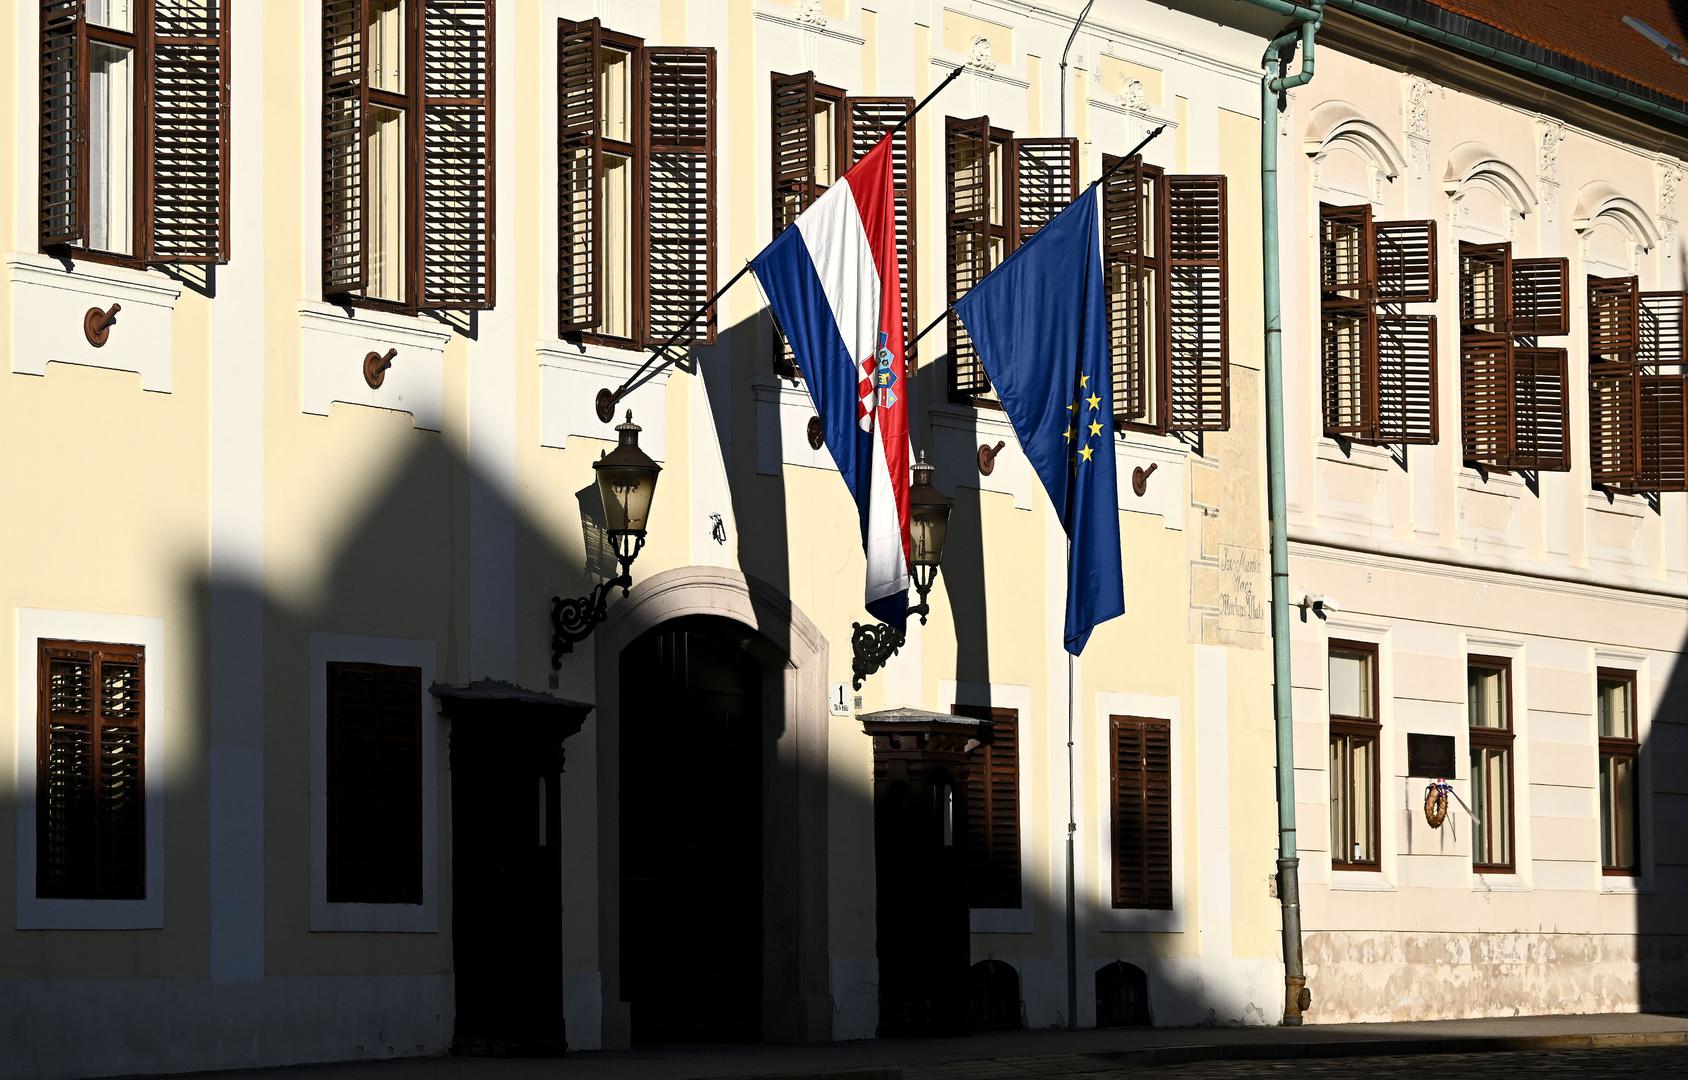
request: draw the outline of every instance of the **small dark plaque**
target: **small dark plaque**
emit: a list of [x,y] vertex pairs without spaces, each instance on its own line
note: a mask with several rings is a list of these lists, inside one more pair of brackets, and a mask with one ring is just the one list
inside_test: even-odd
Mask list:
[[1455,738],[1451,736],[1435,735],[1419,733],[1408,733],[1408,775],[1412,777],[1431,778],[1453,778],[1455,774]]

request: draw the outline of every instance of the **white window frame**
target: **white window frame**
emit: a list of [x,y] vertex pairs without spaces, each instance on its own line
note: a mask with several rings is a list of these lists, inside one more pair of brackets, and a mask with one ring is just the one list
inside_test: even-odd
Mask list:
[[[438,711],[432,703],[429,688],[435,682],[437,645],[431,640],[311,632],[309,639],[310,733],[309,827],[310,855],[310,932],[363,932],[434,933],[439,931],[438,738]],[[422,817],[422,904],[406,904],[329,902],[327,894],[327,665],[331,662],[365,663],[420,668],[419,706],[421,721]]]
[[[156,617],[23,608],[17,611],[16,724],[15,789],[17,802],[15,928],[86,930],[158,929],[164,927],[164,865],[165,763],[168,759],[168,731],[171,720],[168,686],[171,675],[163,619]],[[37,897],[37,827],[38,663],[41,638],[141,646],[145,650],[144,705],[145,892],[142,899],[52,899]]]

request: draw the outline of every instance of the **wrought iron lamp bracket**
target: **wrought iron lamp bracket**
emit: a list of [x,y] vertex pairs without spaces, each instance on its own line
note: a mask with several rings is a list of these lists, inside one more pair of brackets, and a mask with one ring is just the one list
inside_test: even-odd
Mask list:
[[[867,677],[881,668],[906,642],[906,632],[883,622],[869,624],[853,623],[852,644],[853,688],[859,690]],[[918,616],[922,625],[927,624],[930,608],[927,598],[936,577],[936,568],[932,569],[929,576],[917,566],[915,576],[915,585],[921,602],[908,608],[907,616]]]
[[550,614],[552,626],[552,666],[554,670],[560,668],[563,656],[572,653],[574,646],[585,640],[607,617],[607,605],[610,592],[618,586],[626,596],[632,585],[630,566],[644,545],[644,536],[638,535],[629,538],[630,550],[616,553],[620,573],[617,577],[601,582],[586,595],[566,599],[557,595],[552,598]]

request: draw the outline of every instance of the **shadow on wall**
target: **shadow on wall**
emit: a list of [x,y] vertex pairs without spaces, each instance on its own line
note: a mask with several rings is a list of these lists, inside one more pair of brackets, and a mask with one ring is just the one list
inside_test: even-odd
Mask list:
[[[329,634],[433,642],[438,682],[463,685],[485,674],[469,669],[472,581],[523,582],[515,601],[515,655],[505,661],[528,690],[542,690],[549,671],[549,599],[582,594],[592,585],[588,537],[559,536],[461,457],[452,440],[412,429],[397,415],[341,406],[327,419],[302,423],[396,450],[365,502],[344,509],[306,493],[274,493],[271,527],[326,538],[328,553],[281,584],[283,559],[271,559],[271,582],[191,571],[181,581],[197,620],[185,638],[193,699],[180,709],[165,801],[169,850],[207,851],[213,791],[235,782],[207,746],[206,732],[227,730],[232,711],[261,701],[262,788],[263,969],[267,978],[322,979],[322,994],[290,993],[280,1015],[259,984],[213,992],[202,978],[180,993],[159,994],[156,983],[125,979],[132,988],[101,992],[102,1014],[118,1029],[121,1059],[93,1061],[66,1019],[83,1013],[41,979],[0,993],[42,1021],[30,1036],[0,1040],[24,1051],[27,1061],[0,1052],[1,1071],[30,1075],[87,1071],[150,1072],[439,1052],[451,1041],[452,1013],[416,1010],[414,996],[387,993],[394,978],[430,981],[449,995],[453,942],[453,726],[424,699],[424,724],[438,723],[437,875],[423,886],[437,891],[437,930],[421,933],[312,932],[311,803],[313,784],[312,635]],[[589,821],[604,789],[672,808],[671,792],[649,784],[675,775],[675,748],[761,755],[762,835],[741,840],[795,859],[790,805],[771,773],[784,682],[770,676],[755,732],[747,741],[666,738],[695,719],[683,709],[645,720],[631,767],[624,752],[620,777],[598,776],[595,755],[580,748],[604,721],[594,713],[569,746],[560,792],[528,787],[539,801],[512,829],[555,828],[563,885],[615,866],[623,881],[673,876],[632,851],[605,852]],[[703,381],[738,524],[738,568],[775,597],[790,597],[792,557],[784,476],[757,472],[757,411],[750,380],[768,361],[769,325],[759,317],[723,330],[717,345],[696,350],[692,376]],[[832,904],[825,926],[854,919],[871,930],[873,869],[871,778],[841,775],[848,761],[794,781],[825,791],[830,852],[819,871],[831,881],[825,895],[859,897],[860,904]],[[957,499],[943,575],[957,617],[957,682],[990,684],[983,532],[977,487],[936,478]],[[1143,959],[1142,972],[1101,961],[1079,973],[1082,999],[1101,998],[1103,1019],[1124,1023],[1206,1015],[1203,987],[1173,979],[1154,959]],[[679,1002],[706,1000],[722,993],[724,954],[708,965],[691,962],[696,927],[634,910],[623,888],[623,943],[638,935],[645,957],[668,955],[661,994]],[[1024,1024],[1023,974],[1000,958],[977,972],[976,1027]],[[768,942],[793,933],[791,897],[763,889],[762,943],[761,976],[734,982],[758,998],[795,993]],[[212,933],[204,892],[173,885],[165,890],[168,948],[201,953]],[[712,637],[741,655],[743,670],[777,673],[792,649],[776,621],[753,632]],[[734,851],[736,835],[704,832],[715,816],[672,811],[664,817],[669,852]],[[1051,881],[1023,881],[1022,902],[1035,928],[1059,927],[1065,902],[1057,851]],[[28,945],[41,972],[70,971],[80,936],[41,930]],[[561,694],[590,698],[591,640],[563,661]],[[505,541],[488,565],[472,566],[472,506]],[[834,672],[846,667],[849,625],[823,626]],[[553,939],[539,953],[553,987],[560,982],[569,943]],[[180,968],[144,945],[124,975]],[[1037,962],[1041,971],[1059,970],[1065,952],[1059,933],[1045,933],[1050,948]],[[219,1033],[230,1024],[277,1032],[273,1039],[225,1040]],[[659,486],[652,528],[680,527]],[[127,465],[137,473],[164,471],[143,446]],[[847,1033],[839,1002],[825,996],[826,1024]],[[504,958],[511,971],[532,971],[534,948]],[[657,567],[635,563],[633,598]],[[566,452],[588,461],[598,447],[573,440]],[[113,523],[108,538],[114,548],[125,545],[124,523]],[[677,469],[687,449],[676,440],[667,455]],[[740,1026],[714,1033],[742,1039],[759,1033]],[[54,434],[68,446],[81,434],[69,425]],[[1036,798],[1037,777],[1022,777],[1024,797]],[[865,739],[857,719],[830,718]],[[529,763],[511,762],[512,776],[529,776]],[[976,960],[988,943],[973,937]],[[688,1040],[713,1034],[688,1028]],[[858,580],[836,585],[856,594]]]
[[[1651,849],[1650,877],[1635,897],[1637,938],[1635,952],[1639,984],[1639,1008],[1645,1012],[1688,1012],[1688,659],[1683,659],[1671,671],[1639,755],[1644,788],[1652,797],[1640,810],[1643,860]],[[1679,655],[1688,658],[1688,644],[1686,640]]]

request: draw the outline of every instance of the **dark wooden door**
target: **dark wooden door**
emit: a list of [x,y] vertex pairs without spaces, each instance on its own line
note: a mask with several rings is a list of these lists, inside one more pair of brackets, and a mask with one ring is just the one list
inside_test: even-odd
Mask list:
[[542,1055],[562,1052],[566,1045],[563,1014],[561,958],[561,885],[558,788],[561,769],[561,738],[511,722],[501,723],[495,714],[456,725],[451,737],[453,855],[453,925],[457,1007],[453,1048],[457,1053]]
[[756,1040],[760,1037],[763,959],[762,782],[766,742],[760,707],[762,670],[737,644],[743,635],[723,619],[677,619],[650,633],[623,652],[621,674],[621,794],[620,817],[622,997],[631,1007],[632,1038],[636,1043]]

